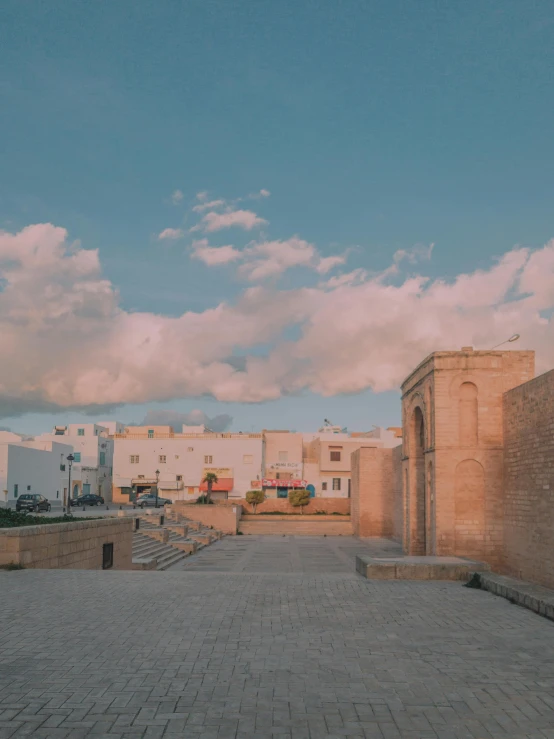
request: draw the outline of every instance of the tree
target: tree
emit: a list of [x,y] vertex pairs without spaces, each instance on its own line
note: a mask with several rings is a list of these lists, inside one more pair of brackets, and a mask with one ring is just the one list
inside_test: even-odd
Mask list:
[[291,505],[295,507],[301,507],[301,512],[303,515],[303,509],[310,501],[310,492],[303,488],[298,488],[289,491],[288,499]]
[[248,490],[245,497],[247,502],[252,505],[254,509],[254,513],[256,513],[257,505],[261,503],[265,500],[265,494],[263,490],[259,489]]
[[211,502],[211,496],[213,485],[218,482],[218,477],[216,473],[212,472],[207,472],[205,476],[202,481],[202,482],[207,484],[206,502],[209,503]]

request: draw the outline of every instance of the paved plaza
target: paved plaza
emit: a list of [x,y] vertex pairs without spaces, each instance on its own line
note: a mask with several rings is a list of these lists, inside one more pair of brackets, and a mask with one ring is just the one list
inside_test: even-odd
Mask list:
[[545,739],[554,737],[554,623],[488,593],[448,582],[367,581],[353,572],[356,553],[396,552],[395,546],[385,542],[365,543],[352,538],[238,537],[226,538],[167,572],[38,571],[0,572],[0,738],[157,737],[339,739],[350,737],[381,739],[488,739],[492,737]]

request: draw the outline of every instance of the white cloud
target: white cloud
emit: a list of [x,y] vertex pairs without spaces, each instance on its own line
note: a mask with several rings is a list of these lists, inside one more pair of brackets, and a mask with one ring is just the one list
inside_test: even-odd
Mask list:
[[202,230],[206,232],[214,232],[232,227],[239,227],[245,230],[251,230],[256,227],[267,224],[267,221],[257,216],[254,212],[246,210],[231,210],[223,213],[209,212],[203,216],[201,223],[190,229],[191,232]]
[[214,200],[201,203],[193,207],[192,210],[195,212],[203,212],[203,211],[219,207],[226,205],[226,201],[222,199]]
[[320,274],[325,274],[330,271],[337,266],[344,264],[346,261],[346,255],[335,255],[337,256],[320,257],[315,266],[315,270]]
[[158,240],[175,240],[179,239],[183,237],[184,233],[181,229],[166,228],[157,236]]
[[171,199],[173,204],[177,205],[178,204],[183,200],[184,196],[184,194],[179,190],[175,190],[172,194]]
[[[0,232],[0,354],[11,359],[0,363],[0,413],[11,416],[21,412],[139,403],[208,395],[227,402],[259,402],[305,389],[325,395],[373,388],[378,391],[395,388],[429,352],[470,345],[488,349],[517,331],[523,337],[514,348],[537,349],[537,371],[544,371],[554,365],[554,240],[540,250],[514,249],[501,256],[491,267],[448,280],[396,274],[394,286],[382,274],[352,273],[328,280],[323,286],[286,291],[257,286],[246,289],[234,303],[220,303],[200,313],[189,311],[178,317],[124,311],[114,285],[102,276],[97,252],[68,242],[66,230],[43,224],[28,227],[16,234]],[[290,250],[281,250],[281,242],[267,242],[257,269],[281,269],[282,263],[308,259],[311,245],[299,239]],[[273,347],[267,357],[250,353],[262,343]],[[295,325],[299,339],[284,341],[284,331]]]
[[206,200],[208,196],[208,192],[206,191],[201,191],[196,194],[196,198],[200,201],[204,201]]
[[241,252],[231,245],[227,245],[216,247],[209,246],[207,238],[192,242],[192,257],[200,260],[209,266],[220,266],[237,260],[241,258]]
[[239,273],[251,281],[256,281],[280,275],[288,269],[300,266],[310,266],[317,254],[315,247],[311,244],[297,237],[282,241],[276,240],[254,244],[243,250],[244,263],[239,267]]

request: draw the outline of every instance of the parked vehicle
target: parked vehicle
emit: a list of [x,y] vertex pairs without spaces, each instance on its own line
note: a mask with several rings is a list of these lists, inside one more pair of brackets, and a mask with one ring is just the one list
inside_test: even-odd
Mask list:
[[47,498],[39,494],[23,494],[18,497],[16,504],[16,512],[25,511],[33,511],[31,512],[47,511],[47,512],[51,510],[51,505]]
[[95,494],[85,494],[75,498],[71,499],[70,503],[72,506],[91,505],[89,506],[103,505],[105,501],[103,497]]
[[[138,506],[142,508],[149,507],[156,507],[156,496],[150,493],[137,498],[136,502]],[[158,496],[157,501],[159,508],[167,504],[172,504],[172,500],[163,498]]]

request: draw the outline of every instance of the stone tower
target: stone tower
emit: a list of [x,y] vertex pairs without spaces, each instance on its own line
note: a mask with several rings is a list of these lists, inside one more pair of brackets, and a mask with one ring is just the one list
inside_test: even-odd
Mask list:
[[501,560],[503,540],[503,504],[502,500],[503,436],[502,401],[504,392],[534,378],[534,351],[474,351],[472,347],[464,347],[461,351],[435,352],[425,359],[402,384],[403,446],[402,473],[403,499],[403,544],[405,552],[412,555],[432,554],[465,556],[486,561],[493,565]]

